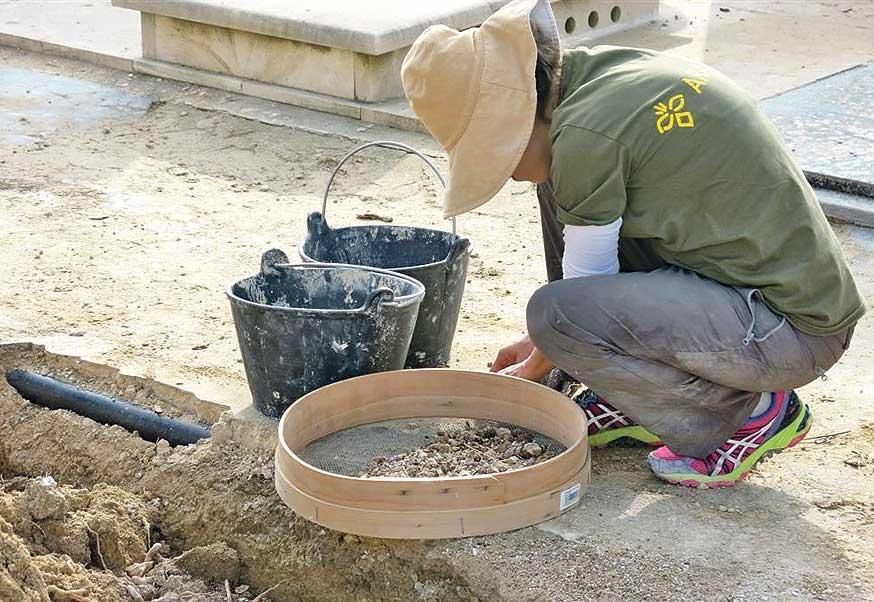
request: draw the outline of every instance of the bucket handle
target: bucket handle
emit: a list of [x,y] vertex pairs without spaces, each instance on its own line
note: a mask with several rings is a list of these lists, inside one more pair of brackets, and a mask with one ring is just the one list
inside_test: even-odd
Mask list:
[[289,264],[289,259],[286,253],[279,249],[273,248],[263,253],[261,261],[261,273],[266,276],[275,276],[279,274],[279,267]]
[[[326,212],[329,193],[334,180],[340,169],[352,156],[365,149],[372,147],[377,147],[403,151],[407,153],[416,155],[426,163],[436,176],[443,188],[447,188],[445,180],[436,166],[432,161],[419,151],[410,146],[399,142],[389,141],[373,141],[361,145],[354,149],[344,156],[335,168],[332,173],[327,184],[323,199],[322,212],[322,216],[326,216]],[[452,216],[452,234],[456,236],[456,218]]]
[[363,313],[375,311],[384,301],[389,303],[394,301],[394,292],[391,288],[385,287],[380,287],[370,292],[367,296],[362,306],[357,311]]

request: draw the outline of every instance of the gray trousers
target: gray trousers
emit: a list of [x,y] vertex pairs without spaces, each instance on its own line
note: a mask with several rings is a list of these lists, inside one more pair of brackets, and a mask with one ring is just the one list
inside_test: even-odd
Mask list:
[[802,333],[767,306],[757,289],[729,287],[680,268],[666,265],[646,255],[645,247],[625,240],[620,246],[620,266],[641,271],[624,271],[616,275],[561,280],[562,227],[555,218],[554,201],[549,185],[538,187],[548,273],[552,282],[536,292],[528,304],[527,317],[529,334],[537,347],[555,364],[657,436],[676,453],[703,458],[727,440],[748,418],[764,392],[793,389],[811,382],[835,364],[850,344],[853,328],[823,338]]

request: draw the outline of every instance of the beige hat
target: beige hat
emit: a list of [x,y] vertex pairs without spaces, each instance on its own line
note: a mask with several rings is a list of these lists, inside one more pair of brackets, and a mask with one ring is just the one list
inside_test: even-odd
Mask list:
[[558,36],[548,0],[514,0],[489,17],[480,27],[459,32],[443,25],[430,26],[415,41],[404,61],[401,71],[403,86],[411,107],[433,137],[439,142],[449,155],[450,172],[444,198],[444,216],[449,218],[474,209],[491,199],[508,181],[526,149],[533,127],[536,109],[535,70],[537,51],[532,22],[546,23],[547,36],[557,44]]

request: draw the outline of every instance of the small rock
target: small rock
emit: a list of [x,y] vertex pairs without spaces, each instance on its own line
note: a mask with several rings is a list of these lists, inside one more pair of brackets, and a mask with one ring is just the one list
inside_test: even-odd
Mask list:
[[517,455],[521,453],[521,446],[512,445],[506,449],[501,456],[503,460]]
[[543,452],[542,448],[536,442],[532,442],[524,445],[522,449],[522,458],[532,458],[539,457]]
[[850,456],[844,460],[844,464],[856,468],[861,468],[867,466],[868,462],[868,458],[857,452],[853,451]]
[[154,562],[149,561],[147,562],[136,563],[129,566],[125,569],[125,572],[132,577],[143,578],[154,566]]
[[132,585],[126,585],[125,588],[128,594],[134,602],[145,602],[144,598],[137,589]]
[[59,489],[55,480],[49,475],[39,480],[31,481],[25,489],[25,498],[27,502],[27,509],[33,520],[43,520],[49,518],[62,518],[66,513],[68,507],[66,497]]
[[78,331],[73,331],[69,333],[69,336],[74,337],[81,337],[85,336],[85,332],[80,330],[76,330]]
[[720,7],[719,10],[720,12],[727,13],[731,12],[731,9],[726,7]]
[[728,512],[729,510],[728,506],[720,505],[718,507],[718,511],[721,512]]
[[237,586],[234,590],[234,593],[238,594],[238,595],[246,593],[249,589],[249,585],[239,585],[241,586]]
[[511,430],[505,427],[497,428],[495,432],[497,436],[503,439],[509,439],[511,435]]
[[183,117],[188,116],[189,114],[189,112],[187,111],[181,111],[179,115]]

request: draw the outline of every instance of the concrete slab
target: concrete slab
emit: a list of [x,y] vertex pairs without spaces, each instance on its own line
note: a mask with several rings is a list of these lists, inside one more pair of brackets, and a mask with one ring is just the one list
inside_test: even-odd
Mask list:
[[831,190],[816,188],[816,195],[824,211],[829,218],[835,220],[869,228],[874,228],[874,199],[869,197]]
[[763,101],[762,107],[776,125],[796,155],[803,169],[810,174],[815,183],[847,193],[874,196],[874,90],[874,64],[849,69]]
[[141,49],[139,16],[132,12],[112,7],[110,0],[77,0],[62,2],[0,0],[0,32],[9,36],[52,43],[74,50],[83,50],[100,55],[130,59],[140,56]]
[[410,2],[406,0],[381,0],[366,2],[355,0],[336,0],[329,2],[317,0],[251,0],[245,3],[226,0],[113,0],[114,6],[190,21],[318,45],[375,55],[386,53],[411,44],[417,35],[428,25],[442,23],[458,29],[477,25],[506,2],[478,0],[442,0],[438,2]]
[[[440,23],[462,29],[479,24],[504,3],[478,0],[454,0],[438,4],[379,0],[365,4],[343,1],[325,4],[308,0],[292,3],[258,0],[243,4],[217,0],[148,1],[138,0],[114,0],[114,5],[141,11],[143,58],[359,101],[379,102],[404,96],[399,76],[401,64],[415,38],[430,25]],[[552,0],[560,34],[568,47],[597,36],[633,27],[657,15],[659,0]]]
[[152,99],[146,96],[127,94],[114,87],[100,85],[85,81],[31,70],[11,67],[1,67],[0,75],[0,142],[7,144],[26,144],[42,140],[47,134],[54,131],[75,129],[102,121],[110,121],[116,123],[133,120],[142,115],[152,103]]

